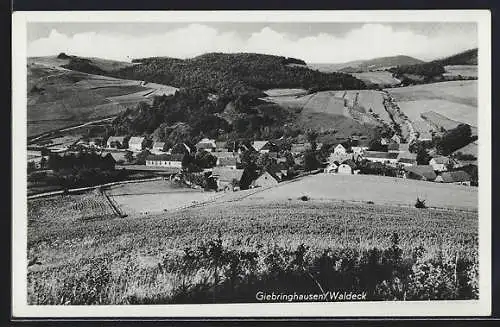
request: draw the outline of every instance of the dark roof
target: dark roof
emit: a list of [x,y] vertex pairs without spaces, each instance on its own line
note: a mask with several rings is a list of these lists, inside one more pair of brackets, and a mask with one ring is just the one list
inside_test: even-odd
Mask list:
[[442,180],[446,183],[459,182],[464,182],[472,180],[470,176],[467,172],[463,171],[452,171],[450,172],[443,172],[441,175]]
[[212,175],[217,177],[221,181],[229,182],[235,179],[239,181],[241,178],[243,174],[244,169],[232,169],[224,167],[214,167],[212,171]]
[[408,158],[399,158],[398,161],[402,163],[415,163],[416,161],[416,159]]
[[146,160],[155,161],[182,161],[184,156],[185,155],[179,154],[161,154],[159,155],[148,155],[146,158]]
[[447,164],[451,161],[450,160],[448,157],[442,156],[437,156],[439,157],[435,157],[431,159],[431,160],[437,164]]
[[369,158],[392,159],[396,159],[398,157],[398,153],[383,152],[375,151],[365,151],[364,153],[364,157],[368,159]]
[[399,150],[399,143],[395,142],[390,142],[387,147],[388,150]]
[[437,177],[434,171],[432,166],[428,165],[416,165],[414,166],[404,167],[405,172],[406,171],[425,178],[427,180],[433,180]]
[[232,166],[236,165],[237,162],[236,157],[232,156],[230,157],[220,157],[218,160],[220,166]]

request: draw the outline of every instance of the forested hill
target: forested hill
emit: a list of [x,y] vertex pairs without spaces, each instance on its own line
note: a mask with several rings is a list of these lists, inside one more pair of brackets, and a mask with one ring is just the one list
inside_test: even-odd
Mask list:
[[[215,93],[236,95],[247,94],[259,95],[262,90],[273,88],[304,88],[310,90],[329,89],[333,90],[344,89],[362,89],[366,87],[362,81],[350,75],[342,73],[324,73],[309,69],[303,60],[278,56],[249,53],[236,53],[232,54],[220,53],[209,53],[189,59],[180,59],[164,57],[158,57],[138,59],[133,60],[134,65],[116,70],[100,73],[126,79],[140,80],[187,88],[199,87],[210,90]],[[64,67],[85,72],[90,69],[94,73],[97,73],[91,62],[83,63],[77,59],[73,59]]]
[[442,59],[434,60],[433,63],[439,64],[444,66],[449,65],[477,65],[477,63],[478,49],[476,48],[474,49],[468,50]]

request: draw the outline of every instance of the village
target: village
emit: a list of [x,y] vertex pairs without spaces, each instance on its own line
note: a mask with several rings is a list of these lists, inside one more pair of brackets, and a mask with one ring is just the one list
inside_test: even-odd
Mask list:
[[[147,173],[181,180],[186,186],[208,190],[225,191],[236,191],[243,189],[272,186],[295,177],[322,172],[326,174],[354,175],[358,174],[379,175],[420,180],[439,183],[449,183],[468,186],[477,184],[465,167],[477,166],[477,161],[474,156],[462,156],[462,151],[469,153],[477,149],[477,142],[472,143],[448,156],[441,156],[431,152],[427,162],[417,162],[417,154],[410,152],[410,143],[403,143],[402,137],[396,134],[389,138],[379,138],[376,152],[372,145],[354,136],[343,142],[328,144],[312,142],[295,143],[291,140],[283,138],[272,140],[238,141],[230,142],[204,138],[191,147],[184,142],[168,147],[166,142],[155,142],[143,136],[111,136],[107,139],[99,138],[85,139],[69,135],[50,140],[43,146],[28,146],[28,169],[32,172],[50,170],[50,157],[58,157],[77,156],[82,153],[94,153],[108,160],[114,170]],[[245,168],[249,171],[245,175]]]

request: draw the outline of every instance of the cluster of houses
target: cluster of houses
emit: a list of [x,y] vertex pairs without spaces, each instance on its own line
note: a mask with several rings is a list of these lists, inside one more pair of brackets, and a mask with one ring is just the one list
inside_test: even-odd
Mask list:
[[[392,138],[381,138],[380,143],[386,147],[388,151],[370,151],[367,146],[352,146],[345,142],[332,145],[330,154],[324,164],[324,172],[330,174],[340,174],[347,175],[359,173],[359,163],[364,160],[397,168],[401,171],[401,177],[446,183],[452,183],[470,185],[471,177],[464,171],[457,171],[461,163],[447,157],[433,157],[427,165],[417,165],[417,155],[409,152],[409,144],[403,143],[399,135],[395,134]],[[265,154],[273,161],[252,183],[249,187],[262,187],[274,185],[282,181],[287,177],[288,167],[282,145],[283,139],[273,140],[257,140],[249,144],[233,144],[229,146],[227,142],[204,138],[195,145],[196,151],[205,151],[217,158],[215,166],[204,171],[211,171],[212,175],[216,180],[219,189],[234,188],[241,179],[244,170],[239,168],[241,161],[241,154],[250,149],[260,154]],[[109,151],[113,154],[121,153],[122,157],[126,150],[137,154],[147,148],[151,154],[145,158],[145,170],[151,170],[181,172],[184,154],[190,154],[194,149],[183,143],[177,144],[168,150],[165,142],[158,142],[148,143],[146,138],[141,136],[132,136],[127,140],[127,136],[111,136],[106,141],[98,138],[89,140],[84,143],[80,141],[76,143],[88,147]],[[295,164],[300,166],[304,164],[304,153],[313,147],[309,142],[291,144],[290,151]],[[38,161],[42,158],[41,153],[30,151],[29,159]],[[323,144],[317,143],[316,148],[321,149]]]

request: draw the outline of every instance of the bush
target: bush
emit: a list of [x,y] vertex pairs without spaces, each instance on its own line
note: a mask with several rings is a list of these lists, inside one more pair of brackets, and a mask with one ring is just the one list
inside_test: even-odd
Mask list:
[[416,208],[427,208],[427,206],[425,204],[425,200],[421,200],[417,197],[415,205]]
[[302,201],[308,201],[310,198],[306,195],[304,195],[298,198]]

